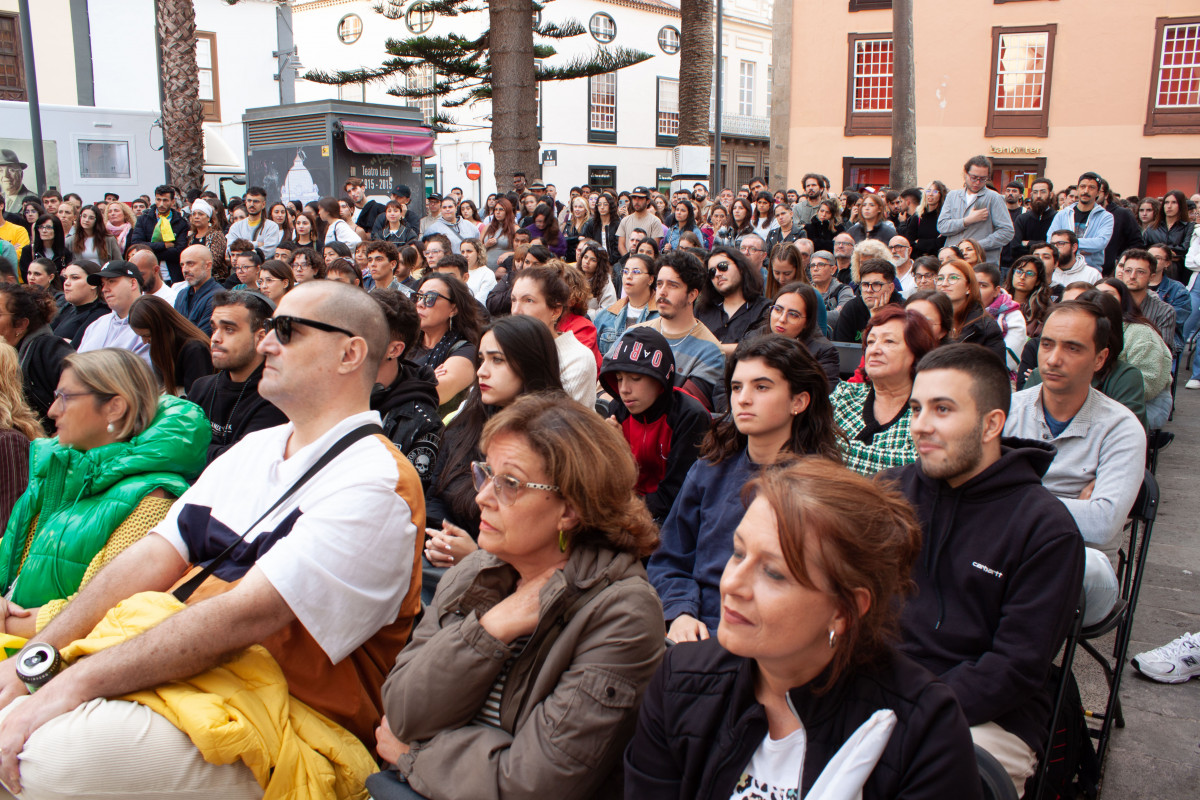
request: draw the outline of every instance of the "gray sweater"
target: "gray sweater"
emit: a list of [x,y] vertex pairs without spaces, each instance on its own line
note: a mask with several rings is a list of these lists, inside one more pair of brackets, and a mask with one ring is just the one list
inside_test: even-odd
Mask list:
[[[1087,400],[1062,433],[1055,439],[1045,420],[1040,385],[1013,393],[1003,436],[1031,439],[1053,444],[1058,452],[1042,481],[1045,488],[1061,500],[1072,515],[1086,543],[1101,550],[1115,550],[1125,521],[1138,495],[1144,476],[1146,436],[1133,412],[1091,387]],[[1080,492],[1094,479],[1095,485],[1089,500],[1079,499]]]
[[[986,251],[986,261],[999,265],[1001,249],[1013,239],[1015,231],[1009,212],[1002,196],[993,190],[984,188],[968,208],[966,189],[959,189],[949,192],[942,206],[937,225],[938,233],[946,237],[946,246],[956,245],[964,239],[970,238],[978,242]],[[964,224],[965,216],[979,204],[985,205],[989,210],[989,218],[968,226]]]

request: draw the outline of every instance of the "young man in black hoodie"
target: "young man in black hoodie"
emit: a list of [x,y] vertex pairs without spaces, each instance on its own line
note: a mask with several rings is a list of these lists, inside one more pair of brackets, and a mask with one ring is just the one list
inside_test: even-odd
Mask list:
[[636,489],[644,498],[649,511],[659,524],[666,518],[690,468],[699,454],[701,440],[711,425],[711,417],[698,400],[673,386],[675,367],[673,352],[663,334],[649,327],[632,327],[615,345],[603,362],[599,377],[601,383],[612,396],[610,421],[619,428],[631,447],[639,472]]
[[1081,590],[1083,574],[1083,542],[1073,518],[1060,501],[1042,486],[1041,478],[1056,454],[1050,445],[1019,439],[1000,440],[1011,398],[1006,366],[994,353],[976,344],[959,344],[940,347],[920,361],[910,401],[913,412],[911,431],[919,461],[888,473],[914,506],[923,530],[922,551],[912,574],[918,590],[902,611],[902,651],[932,671],[953,689],[970,725],[975,743],[987,749],[1006,768],[1020,796],[1044,751],[1051,712],[1049,677],[1051,664],[1068,631]]
[[283,412],[259,394],[258,386],[261,379],[264,356],[257,352],[257,346],[267,334],[263,323],[274,313],[275,305],[261,293],[245,290],[232,291],[220,290],[213,297],[211,349],[212,362],[218,373],[195,380],[188,398],[203,409],[210,422],[213,434],[206,461],[210,463],[249,433],[283,424],[288,421]]
[[411,462],[420,477],[423,489],[427,491],[438,455],[444,426],[438,414],[437,380],[433,370],[404,358],[414,345],[420,333],[420,320],[413,302],[400,291],[390,288],[377,288],[370,294],[383,310],[389,326],[391,342],[376,375],[376,384],[370,396],[370,408],[380,413],[385,434]]

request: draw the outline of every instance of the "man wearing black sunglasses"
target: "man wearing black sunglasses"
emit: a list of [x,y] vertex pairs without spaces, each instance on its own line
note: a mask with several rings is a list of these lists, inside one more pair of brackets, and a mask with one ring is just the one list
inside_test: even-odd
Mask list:
[[[222,561],[174,616],[56,675],[46,689],[30,696],[15,670],[15,658],[0,665],[0,779],[12,792],[86,794],[89,786],[102,784],[115,795],[182,796],[191,786],[236,797],[261,793],[252,772],[234,758],[222,765],[208,763],[181,730],[147,706],[106,699],[203,674],[214,666],[263,657],[245,648],[262,643],[280,667],[288,693],[361,740],[369,742],[380,719],[380,685],[408,635],[420,606],[418,570],[425,519],[421,482],[409,461],[382,435],[369,433],[381,418],[367,403],[391,336],[382,309],[365,292],[340,283],[313,280],[285,295],[258,350],[266,357],[259,392],[286,414],[291,423],[251,433],[212,463],[153,531],[121,553],[38,636],[38,641],[59,649],[87,635],[114,605],[151,612],[140,592],[163,590],[180,581],[194,566],[222,556]],[[69,773],[23,769],[20,761],[69,747],[73,756]],[[230,698],[256,690],[231,669],[220,679]],[[307,482],[298,480],[352,431],[358,434]],[[137,753],[142,769],[124,769],[111,763],[112,751]],[[60,715],[86,703],[87,713]],[[77,748],[79,741],[105,746]],[[198,689],[187,697],[205,701]]]

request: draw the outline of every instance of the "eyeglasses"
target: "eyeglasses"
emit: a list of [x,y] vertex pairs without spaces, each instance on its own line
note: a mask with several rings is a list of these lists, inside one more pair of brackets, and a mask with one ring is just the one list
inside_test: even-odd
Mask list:
[[621,273],[625,276],[636,276],[649,274],[644,270],[636,268],[623,268]]
[[415,303],[422,305],[426,307],[431,307],[435,306],[439,298],[449,301],[452,299],[435,291],[431,290],[415,295]]
[[38,231],[54,231],[55,227],[51,224],[46,224],[48,225],[43,225],[38,227]]
[[52,393],[55,399],[51,402],[63,401],[64,407],[69,399],[90,395],[104,398],[106,400],[111,399],[115,395],[108,394],[104,394],[92,391],[87,391],[71,393],[56,390]]
[[751,246],[743,246],[738,249],[744,254],[748,254],[756,252],[765,252],[762,248]]
[[986,181],[988,176],[986,175],[980,176],[974,175],[967,173],[966,177],[969,182],[976,183],[980,183]]
[[518,492],[523,489],[532,489],[551,492],[559,492],[559,487],[555,485],[527,482],[523,482],[510,475],[495,475],[491,467],[485,463],[476,461],[471,463],[473,486],[478,493],[491,481],[498,503],[508,506],[515,502]]
[[274,331],[281,345],[288,345],[292,337],[294,326],[300,325],[331,333],[340,333],[350,337],[357,336],[349,330],[318,321],[285,315],[276,315],[263,321],[264,329],[268,333]]
[[806,320],[806,315],[802,312],[776,304],[771,307],[771,312],[776,313],[784,317],[789,321],[796,323]]
[[936,275],[929,273],[919,273],[914,276],[914,281],[917,283],[927,283],[936,282]]
[[893,245],[889,248],[892,253],[909,251],[911,249],[908,245]]
[[835,248],[844,247],[853,247],[854,243],[853,241],[849,242],[841,241],[835,241],[834,244]]
[[963,280],[963,276],[959,274],[955,273],[954,274],[944,275],[938,275],[936,279],[936,283],[941,284],[946,283],[955,284]]
[[882,290],[887,284],[883,282],[864,282],[860,283],[860,287],[863,291],[874,292],[882,291]]
[[1030,279],[1037,278],[1039,274],[1035,271],[1031,270],[1018,270],[1020,269],[1014,271],[1014,277],[1018,276]]
[[433,255],[443,255],[444,251],[439,248],[429,248],[427,247],[425,251],[426,257]]

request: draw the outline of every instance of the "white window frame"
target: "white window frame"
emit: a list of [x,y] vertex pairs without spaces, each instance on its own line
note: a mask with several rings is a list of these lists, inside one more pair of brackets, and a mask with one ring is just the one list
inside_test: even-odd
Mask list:
[[756,73],[756,62],[748,60],[741,60],[739,68],[738,114],[744,116],[754,116],[754,96]]

